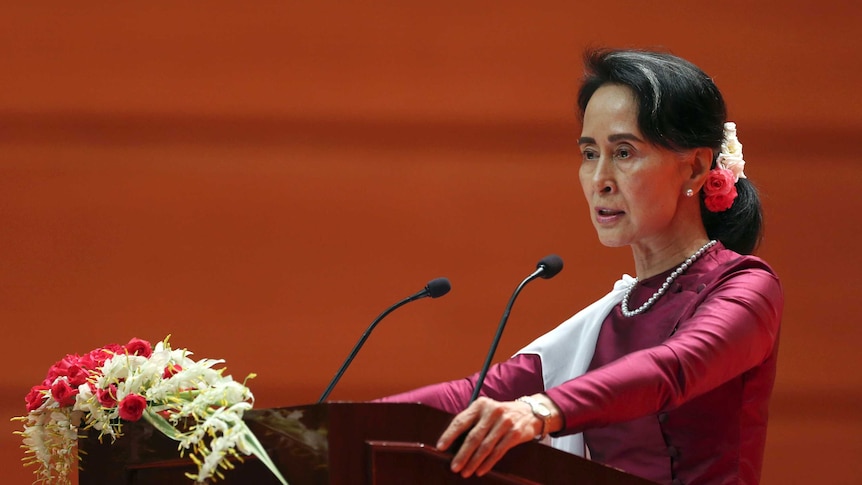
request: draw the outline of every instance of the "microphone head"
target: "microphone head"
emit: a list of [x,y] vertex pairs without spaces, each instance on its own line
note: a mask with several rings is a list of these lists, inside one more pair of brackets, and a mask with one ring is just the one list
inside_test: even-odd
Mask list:
[[559,273],[563,268],[563,261],[558,255],[552,254],[547,256],[546,256],[539,261],[537,265],[537,269],[542,269],[540,276],[545,279],[550,279]]
[[446,277],[441,277],[432,280],[426,285],[425,289],[428,295],[432,298],[437,298],[446,294],[450,291],[451,287],[450,281]]

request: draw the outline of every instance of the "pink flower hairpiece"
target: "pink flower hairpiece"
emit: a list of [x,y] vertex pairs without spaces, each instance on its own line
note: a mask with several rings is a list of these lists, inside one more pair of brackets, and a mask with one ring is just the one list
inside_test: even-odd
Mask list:
[[735,185],[740,178],[745,178],[744,169],[745,162],[743,158],[742,145],[737,138],[736,129],[736,124],[728,121],[724,126],[724,141],[721,146],[721,150],[716,161],[716,167],[709,172],[704,188],[704,202],[707,209],[712,212],[721,212],[730,208],[738,194]]

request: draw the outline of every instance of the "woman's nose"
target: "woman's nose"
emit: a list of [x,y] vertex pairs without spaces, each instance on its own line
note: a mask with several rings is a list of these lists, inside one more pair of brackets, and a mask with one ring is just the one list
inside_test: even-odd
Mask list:
[[613,170],[612,163],[609,162],[606,157],[601,157],[596,164],[592,179],[595,189],[604,193],[610,193],[614,191],[616,187],[613,175]]

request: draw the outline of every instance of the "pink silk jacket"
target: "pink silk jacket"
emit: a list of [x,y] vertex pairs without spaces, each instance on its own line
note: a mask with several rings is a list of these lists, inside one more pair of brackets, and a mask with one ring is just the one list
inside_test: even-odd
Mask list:
[[[501,401],[512,400],[522,395],[543,392],[562,410],[566,424],[560,435],[583,432],[591,459],[664,484],[681,485],[758,484],[766,439],[767,409],[776,371],[777,344],[784,297],[777,277],[767,264],[754,256],[742,256],[717,244],[693,264],[648,311],[629,318],[623,317],[618,304],[604,320],[588,372],[553,388],[545,389],[542,376],[542,362],[538,355],[522,354],[491,367],[480,394]],[[381,399],[387,402],[419,402],[456,414],[467,406],[478,375],[463,379],[439,384]],[[663,282],[670,272],[639,282],[631,296],[630,307],[635,308],[648,299]]]

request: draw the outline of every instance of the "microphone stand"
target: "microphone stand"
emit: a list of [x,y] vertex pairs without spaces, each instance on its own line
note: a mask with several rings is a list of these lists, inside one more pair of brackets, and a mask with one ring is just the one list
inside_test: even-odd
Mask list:
[[500,341],[506,324],[514,302],[524,286],[531,281],[540,276],[546,267],[542,265],[534,272],[520,283],[510,298],[506,306],[500,322],[497,331],[485,360],[470,400],[470,404],[477,399],[497,348]]
[[385,317],[393,311],[402,306],[413,301],[426,297],[437,298],[444,295],[449,292],[451,286],[448,279],[444,278],[438,278],[429,282],[424,289],[411,296],[404,299],[391,306],[379,315],[369,326],[363,334],[350,353],[317,402],[319,403],[323,402],[331,392],[361,348],[377,324]]

